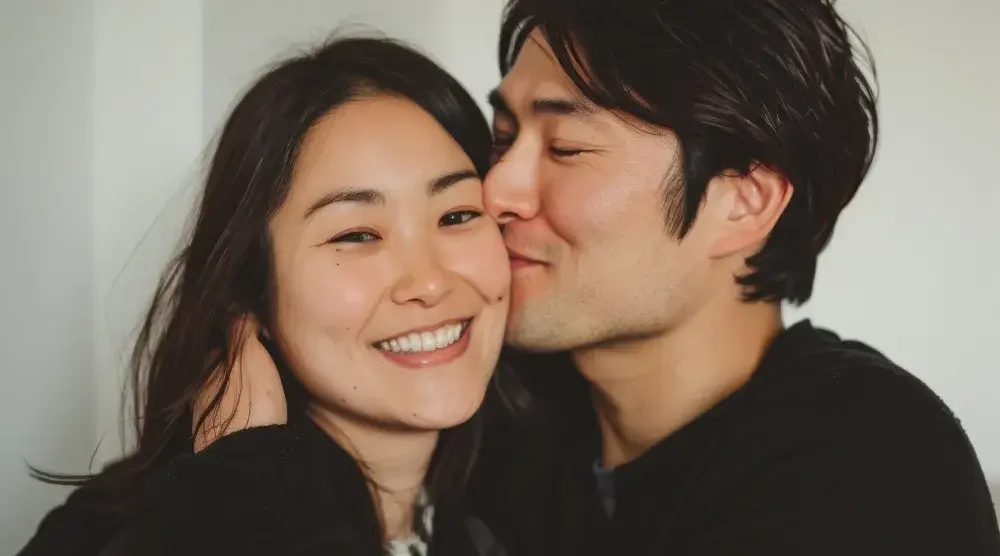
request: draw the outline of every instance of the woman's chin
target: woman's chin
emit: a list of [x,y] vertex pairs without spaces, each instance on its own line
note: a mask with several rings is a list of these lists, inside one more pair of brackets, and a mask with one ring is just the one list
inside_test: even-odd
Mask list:
[[460,425],[471,419],[483,402],[483,395],[475,399],[462,404],[450,401],[433,404],[427,404],[422,407],[413,407],[408,415],[402,416],[401,420],[408,426],[420,430],[446,430]]

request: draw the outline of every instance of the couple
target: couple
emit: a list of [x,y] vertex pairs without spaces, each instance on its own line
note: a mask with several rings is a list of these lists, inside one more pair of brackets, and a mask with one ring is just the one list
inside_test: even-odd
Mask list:
[[501,83],[492,95],[493,130],[458,83],[428,59],[389,40],[341,39],[276,66],[247,92],[222,129],[190,241],[164,276],[136,345],[133,368],[140,438],[135,451],[93,477],[42,476],[81,487],[46,517],[22,554],[459,555],[1000,555],[996,516],[975,454],[949,410],[924,385],[874,350],[804,322],[785,328],[778,304],[809,299],[818,255],[872,163],[878,129],[873,91],[853,56],[848,29],[827,0],[693,1],[511,0],[501,29]]

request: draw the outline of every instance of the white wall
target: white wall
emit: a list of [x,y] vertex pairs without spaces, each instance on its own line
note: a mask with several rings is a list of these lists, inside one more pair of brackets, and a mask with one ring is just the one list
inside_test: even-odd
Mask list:
[[[498,79],[495,43],[502,0],[146,0],[0,0],[0,165],[2,254],[0,314],[8,315],[0,339],[0,355],[9,366],[0,377],[0,552],[10,553],[29,536],[42,511],[66,494],[27,480],[23,460],[56,470],[86,470],[91,452],[100,440],[99,463],[118,454],[121,359],[159,271],[175,244],[197,188],[199,156],[235,99],[266,63],[343,25],[369,23],[390,34],[416,43],[455,74],[481,102]],[[927,0],[841,0],[841,8],[866,34],[878,60],[882,89],[883,142],[877,166],[841,224],[821,263],[816,296],[804,310],[789,311],[789,320],[806,315],[849,336],[862,337],[916,373],[942,395],[963,421],[992,480],[1000,481],[1000,382],[991,348],[1000,341],[997,246],[1000,224],[993,214],[1000,201],[990,162],[1000,150],[1000,68],[992,53],[1000,52],[1000,38],[987,27],[1000,16],[996,0],[957,0],[949,5]]]
[[201,98],[202,29],[200,0],[95,0],[95,48],[93,236],[94,252],[93,322],[98,416],[93,425],[100,443],[98,461],[104,461],[121,453],[120,401],[128,346],[163,268],[175,249],[198,187],[198,158],[203,149]]
[[41,484],[28,478],[26,463],[49,470],[85,469],[94,448],[94,399],[91,326],[93,257],[91,199],[93,158],[89,140],[92,127],[93,40],[92,7],[87,1],[53,0],[42,6],[35,0],[0,1],[0,245],[0,383],[0,554],[14,554],[43,511],[66,496],[62,489]]
[[485,109],[487,92],[498,82],[496,35],[499,29],[502,0],[338,0],[289,0],[276,9],[276,0],[205,0],[204,5],[204,100],[206,136],[214,136],[239,95],[265,66],[299,49],[335,34],[377,31],[416,46],[450,71],[465,85]]
[[2,0],[0,7],[0,175],[0,227],[4,264],[0,279],[0,314],[6,316],[0,336],[0,355],[7,366],[0,378],[0,538],[0,554],[14,553],[29,537],[43,513],[66,497],[67,490],[43,485],[28,478],[26,463],[59,472],[88,472],[97,447],[95,468],[120,452],[121,357],[163,264],[175,246],[197,177],[195,161],[203,146],[201,107],[201,2],[197,0],[161,0],[139,3],[128,0]]

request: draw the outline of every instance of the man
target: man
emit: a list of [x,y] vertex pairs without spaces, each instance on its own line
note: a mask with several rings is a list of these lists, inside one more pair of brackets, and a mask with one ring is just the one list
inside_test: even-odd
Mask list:
[[521,351],[548,354],[518,358],[515,365],[537,402],[525,422],[488,430],[481,466],[473,484],[475,507],[513,556],[598,553],[629,555],[1000,555],[997,519],[979,463],[960,425],[932,391],[873,349],[804,323],[784,328],[779,303],[803,303],[811,296],[818,255],[830,238],[838,216],[858,190],[872,162],[878,135],[875,94],[851,48],[851,31],[827,0],[510,0],[505,14],[500,47],[503,80],[492,96],[497,159],[485,184],[488,208],[503,226],[514,274],[507,342]]

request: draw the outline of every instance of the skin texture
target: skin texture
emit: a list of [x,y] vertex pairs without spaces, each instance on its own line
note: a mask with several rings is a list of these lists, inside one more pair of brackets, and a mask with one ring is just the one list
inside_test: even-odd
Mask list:
[[[480,406],[499,355],[508,308],[509,268],[502,238],[495,221],[484,212],[481,183],[468,156],[432,117],[407,100],[380,96],[350,102],[320,120],[307,136],[296,164],[289,195],[269,225],[273,259],[275,321],[264,329],[282,348],[296,377],[313,397],[311,418],[365,463],[378,490],[388,535],[403,535],[410,525],[407,516],[423,478],[440,430],[466,422]],[[220,424],[219,415],[236,414],[223,430],[209,426],[197,436],[202,449],[220,436],[249,427],[287,422],[287,410],[276,367],[256,336],[258,324],[252,316],[237,325],[246,341],[219,412],[207,422]],[[375,345],[396,335],[472,318],[467,349],[451,360],[412,369],[388,358]],[[216,390],[209,386],[202,396],[202,407]]]
[[744,384],[770,341],[781,327],[779,309],[771,304],[743,302],[734,277],[746,271],[746,258],[760,249],[791,197],[793,187],[779,172],[758,166],[745,175],[727,171],[711,180],[694,224],[682,240],[668,232],[665,200],[680,193],[679,141],[673,132],[592,105],[579,93],[554,59],[544,37],[536,31],[526,42],[510,72],[492,96],[496,142],[495,164],[484,184],[487,208],[502,225],[512,264],[511,310],[505,341],[528,351],[572,351],[578,369],[592,383],[604,440],[605,464],[616,464],[633,458]]

